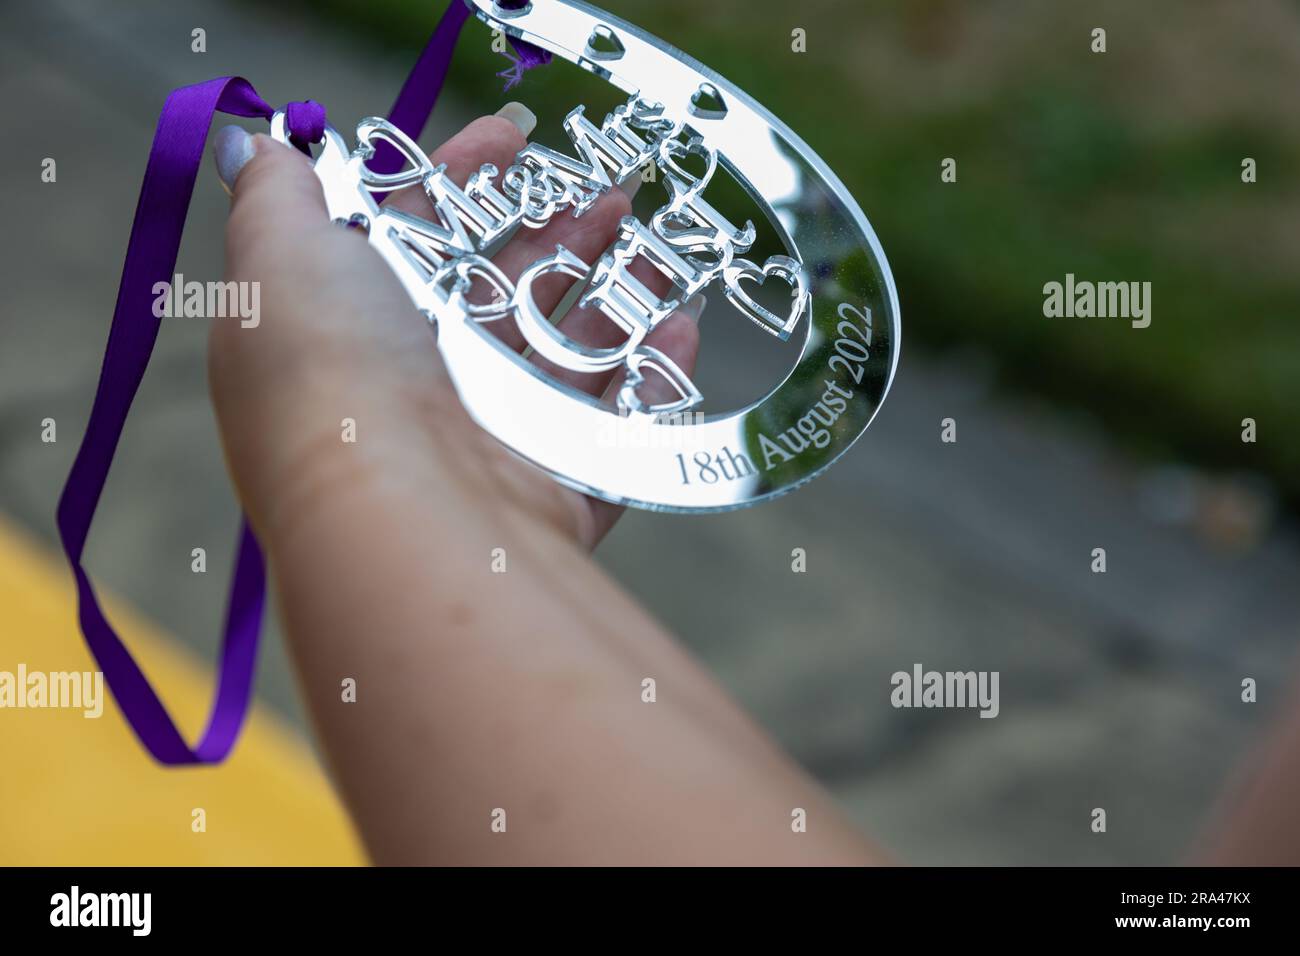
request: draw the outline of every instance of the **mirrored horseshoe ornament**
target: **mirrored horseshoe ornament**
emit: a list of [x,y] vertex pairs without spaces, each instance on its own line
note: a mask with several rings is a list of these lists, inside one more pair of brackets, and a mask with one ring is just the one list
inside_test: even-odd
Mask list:
[[[628,97],[597,125],[579,105],[563,119],[571,152],[529,143],[504,172],[487,163],[460,188],[406,136],[381,118],[361,121],[353,149],[330,127],[314,164],[333,220],[362,228],[437,331],[437,344],[461,400],[476,422],[516,453],[575,489],[609,500],[654,510],[688,512],[736,509],[791,491],[832,465],[865,430],[883,402],[897,367],[900,329],[897,295],[883,251],[864,214],[836,176],[796,134],[732,83],[639,28],[576,0],[536,0],[515,11],[486,0],[466,0],[489,26],[542,47],[611,83]],[[682,368],[646,342],[649,333],[692,295],[707,289],[726,305],[717,321],[746,320],[790,350],[788,371],[762,398],[743,408],[717,412]],[[494,266],[491,256],[520,229],[539,229],[556,215],[582,216],[601,194],[653,164],[665,201],[647,222],[625,217],[610,248],[592,264],[558,246],[511,279]],[[579,305],[597,308],[627,336],[617,347],[595,348],[567,337],[534,301],[533,284],[554,273],[580,282]],[[514,322],[531,350],[563,369],[615,373],[623,378],[611,405],[574,390],[503,344],[491,327]],[[733,222],[709,201],[710,183],[732,177],[761,213],[760,222]],[[430,221],[383,206],[375,195],[416,184],[424,189],[436,212]],[[398,149],[406,166],[396,174],[378,175],[365,166],[380,141]],[[671,279],[671,292],[658,296],[635,277],[642,258]],[[650,375],[667,382],[674,397],[648,404],[640,390]],[[284,115],[275,115],[272,134],[287,142]]]

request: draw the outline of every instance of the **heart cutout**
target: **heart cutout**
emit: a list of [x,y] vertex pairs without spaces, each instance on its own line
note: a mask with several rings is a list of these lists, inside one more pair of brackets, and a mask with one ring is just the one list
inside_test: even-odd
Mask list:
[[[807,309],[809,296],[800,264],[791,257],[779,255],[769,257],[761,268],[747,259],[736,259],[723,270],[724,293],[729,302],[739,311],[766,331],[784,341],[788,339]],[[789,283],[792,291],[792,308],[787,316],[779,316],[756,301],[740,287],[743,281],[751,281],[763,285],[770,275]]]
[[[457,260],[450,274],[450,287],[447,291],[449,300],[455,303],[470,320],[480,323],[494,321],[509,316],[513,310],[511,298],[515,287],[493,262],[480,256],[470,255]],[[481,280],[492,293],[492,301],[485,303],[473,303],[468,300],[474,290],[476,279]]]
[[583,54],[586,58],[594,60],[607,61],[617,60],[625,54],[625,49],[617,34],[610,28],[602,24],[595,27],[589,37]]
[[[702,394],[682,369],[662,352],[650,346],[640,345],[626,359],[626,376],[617,398],[620,412],[650,415],[674,414],[686,411],[703,401]],[[637,389],[647,381],[643,367],[657,373],[678,395],[678,399],[647,404],[637,393]]]
[[[692,195],[698,194],[710,181],[716,169],[717,163],[717,152],[706,147],[702,137],[694,136],[686,142],[679,139],[665,139],[660,142],[658,157],[661,167],[687,187],[687,192]],[[696,176],[679,164],[678,158],[684,159],[693,155],[703,160],[704,168],[700,176]]]
[[704,82],[698,88],[691,98],[689,110],[692,114],[702,119],[723,119],[727,113],[727,107],[721,93],[712,83]]

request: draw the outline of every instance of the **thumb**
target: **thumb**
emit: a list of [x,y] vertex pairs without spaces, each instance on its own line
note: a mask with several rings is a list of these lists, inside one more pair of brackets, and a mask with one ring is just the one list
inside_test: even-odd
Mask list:
[[233,198],[229,229],[232,234],[250,237],[248,230],[260,235],[268,232],[299,231],[305,226],[327,221],[328,213],[320,183],[312,172],[309,158],[292,147],[278,142],[265,134],[251,135],[240,126],[226,126],[214,136],[213,151],[219,179]]

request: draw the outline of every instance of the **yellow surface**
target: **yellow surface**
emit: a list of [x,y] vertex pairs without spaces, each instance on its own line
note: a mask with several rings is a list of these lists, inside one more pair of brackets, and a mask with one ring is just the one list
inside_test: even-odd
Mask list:
[[[366,862],[343,810],[306,743],[263,707],[255,708],[231,757],[219,767],[169,769],[159,766],[139,746],[105,687],[103,715],[89,720],[78,710],[0,708],[0,865],[352,865]],[[74,579],[66,566],[12,526],[0,521],[0,670],[16,674],[21,662],[31,671],[84,671],[96,668],[77,629]],[[102,589],[97,590],[108,617],[133,652],[191,743],[205,723],[213,689],[212,670]],[[192,830],[194,809],[206,811],[206,833]]]

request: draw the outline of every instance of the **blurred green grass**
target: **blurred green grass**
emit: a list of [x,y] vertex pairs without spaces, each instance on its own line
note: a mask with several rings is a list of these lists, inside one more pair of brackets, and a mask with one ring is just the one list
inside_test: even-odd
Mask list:
[[[1300,163],[1300,114],[1292,98],[1300,83],[1300,9],[1285,0],[1189,4],[1172,0],[1089,4],[939,0],[874,0],[870,3],[660,0],[653,4],[607,0],[602,6],[679,46],[747,90],[782,118],[827,160],[857,197],[881,238],[899,287],[907,348],[980,350],[991,359],[1003,384],[1045,396],[1086,424],[1097,422],[1132,451],[1154,461],[1186,457],[1212,468],[1265,474],[1293,506],[1300,498],[1300,389]],[[468,23],[448,83],[458,96],[487,113],[509,99],[521,99],[550,124],[579,101],[600,116],[590,77],[565,64],[531,72],[507,95],[495,73],[506,66],[481,23]],[[1152,282],[1152,326],[1134,330],[1126,320],[1044,318],[1042,287],[1069,272],[1084,280]],[[446,5],[414,0],[330,1],[311,5],[369,43],[416,52]],[[1259,423],[1258,444],[1242,444],[1240,422],[1249,416]],[[1259,182],[1242,184],[1241,160],[1249,155],[1258,163]],[[958,182],[940,183],[942,158],[957,158]],[[1106,28],[1108,52],[1090,52],[1091,29]],[[791,51],[791,30],[807,32],[807,53]]]

